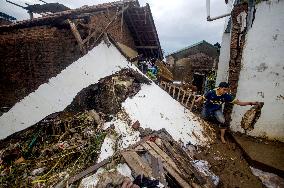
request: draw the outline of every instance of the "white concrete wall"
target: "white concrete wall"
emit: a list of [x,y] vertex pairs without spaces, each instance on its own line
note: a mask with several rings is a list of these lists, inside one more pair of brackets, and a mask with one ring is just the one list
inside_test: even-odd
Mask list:
[[[266,136],[271,139],[276,139],[284,141],[284,0],[271,0],[259,3],[256,7],[255,19],[251,28],[246,35],[246,43],[243,50],[242,69],[240,75],[237,98],[244,101],[262,101],[265,103],[262,110],[262,114],[255,126],[255,129],[248,134],[254,136]],[[233,110],[232,117],[231,128],[235,131],[241,131],[240,124],[242,116],[249,107],[245,107],[235,106]]]
[[52,113],[59,112],[63,110],[72,102],[74,98],[83,88],[87,87],[91,84],[97,83],[99,79],[105,77],[114,73],[129,65],[125,57],[118,51],[116,47],[112,45],[108,47],[104,42],[95,47],[84,56],[69,66],[55,77],[51,78],[48,83],[41,85],[35,92],[31,93],[21,101],[17,103],[7,112],[0,117],[0,140],[16,132],[20,131],[33,125]]
[[[228,73],[230,57],[230,52],[231,34],[229,33],[223,33],[221,45],[219,60],[218,65],[217,75],[216,82],[216,87],[221,82],[227,81],[228,79]],[[229,0],[227,6],[227,12],[231,12],[233,5],[234,0]],[[225,32],[226,28],[227,28],[228,22],[230,17],[226,17],[223,31]]]
[[222,39],[220,54],[219,59],[217,74],[216,83],[216,87],[221,82],[227,81],[228,79],[228,73],[230,57],[230,47],[231,37],[230,33],[224,33]]

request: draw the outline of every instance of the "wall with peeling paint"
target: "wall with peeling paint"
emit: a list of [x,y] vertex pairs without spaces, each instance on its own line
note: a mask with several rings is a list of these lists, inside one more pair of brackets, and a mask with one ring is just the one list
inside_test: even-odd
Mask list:
[[[243,50],[242,67],[238,84],[237,94],[237,98],[243,101],[262,101],[265,103],[263,108],[261,117],[255,125],[255,129],[247,134],[254,136],[264,136],[273,139],[284,141],[284,0],[271,0],[269,1],[264,1],[256,5],[255,19],[253,22],[252,28],[247,32],[245,45]],[[251,107],[242,107],[235,105],[232,114],[232,119],[231,126],[232,130],[243,132],[240,126],[240,124],[243,114]]]
[[[229,23],[229,21],[230,17],[226,17],[223,31],[224,31],[222,38],[220,53],[218,65],[217,75],[216,82],[216,88],[220,82],[223,82],[228,80],[228,73],[230,57],[230,51],[231,35],[230,33],[226,33],[225,31]],[[234,0],[229,0],[227,6],[227,12],[231,12],[233,5]]]
[[218,66],[216,82],[216,88],[220,82],[223,82],[228,80],[228,73],[230,57],[230,45],[231,37],[230,33],[224,33],[222,39],[220,54]]

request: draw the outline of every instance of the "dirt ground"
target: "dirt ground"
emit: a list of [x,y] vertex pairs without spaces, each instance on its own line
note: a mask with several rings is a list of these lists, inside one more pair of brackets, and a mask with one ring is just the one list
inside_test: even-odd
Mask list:
[[[198,153],[193,157],[199,160],[204,160],[208,161],[211,166],[211,171],[216,174],[220,178],[220,182],[218,187],[231,188],[255,188],[264,187],[260,180],[255,176],[252,173],[247,162],[244,158],[241,150],[234,142],[230,137],[226,136],[227,143],[223,144],[220,139],[219,132],[218,136],[215,141],[210,147],[202,148],[198,149]],[[220,130],[216,130],[217,133]]]

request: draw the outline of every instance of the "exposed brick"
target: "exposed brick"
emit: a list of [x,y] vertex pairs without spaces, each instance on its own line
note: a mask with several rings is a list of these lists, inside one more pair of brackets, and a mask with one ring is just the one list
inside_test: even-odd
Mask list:
[[[228,77],[228,81],[231,85],[231,93],[235,95],[236,95],[238,86],[239,77],[242,65],[241,66],[242,53],[245,42],[245,40],[246,28],[241,34],[241,26],[237,21],[237,19],[238,15],[245,11],[246,13],[248,10],[248,4],[244,3],[235,6],[232,12],[232,25],[231,37],[230,52],[229,73]],[[231,115],[233,107],[234,106],[230,104],[226,104],[224,109],[225,117],[228,122],[232,121],[231,120]]]
[[[37,26],[28,28],[18,29],[6,32],[0,34],[0,55],[1,59],[0,70],[0,107],[6,106],[10,107],[36,89],[42,84],[47,82],[49,78],[56,76],[58,74],[70,64],[78,59],[83,55],[80,50],[76,40],[70,29],[67,26],[63,27],[52,27],[47,25],[45,26]],[[134,44],[133,39],[126,25],[122,25],[122,33],[121,30],[121,19],[117,19],[109,28],[107,31],[114,39],[130,47],[134,48]],[[93,28],[91,32],[98,30],[94,38],[96,38],[107,25],[115,13],[111,12],[92,16],[89,23]],[[89,29],[78,27],[83,39],[89,34]],[[72,20],[75,22],[81,20]]]

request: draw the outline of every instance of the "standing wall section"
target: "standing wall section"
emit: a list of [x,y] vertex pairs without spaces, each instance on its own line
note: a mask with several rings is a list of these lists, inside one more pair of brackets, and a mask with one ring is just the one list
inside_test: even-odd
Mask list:
[[[284,141],[284,52],[284,0],[272,0],[270,1],[264,1],[256,5],[255,19],[254,20],[251,27],[246,36],[246,42],[243,51],[242,65],[238,84],[237,98],[246,101],[263,101],[264,104],[260,118],[255,125],[255,129],[247,134],[254,136],[262,136],[283,141]],[[235,131],[241,131],[240,124],[242,117],[245,112],[250,107],[242,107],[234,105],[232,116],[231,128]]]

